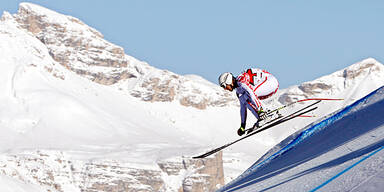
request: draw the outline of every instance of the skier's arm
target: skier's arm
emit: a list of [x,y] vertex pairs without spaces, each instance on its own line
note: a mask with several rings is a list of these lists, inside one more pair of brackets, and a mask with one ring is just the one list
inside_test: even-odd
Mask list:
[[246,93],[244,94],[247,94],[251,100],[250,102],[256,107],[256,110],[260,110],[261,104],[261,103],[257,96],[249,86],[245,83],[239,83],[239,85]]

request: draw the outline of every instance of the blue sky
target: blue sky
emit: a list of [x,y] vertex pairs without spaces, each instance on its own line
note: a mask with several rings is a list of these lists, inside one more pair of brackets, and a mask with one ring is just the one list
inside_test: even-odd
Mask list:
[[[191,1],[169,0],[67,0],[63,1],[41,0],[26,1],[35,3],[61,13],[74,16],[103,33],[106,39],[124,48],[127,54],[147,62],[151,65],[161,69],[166,69],[179,74],[197,74],[215,83],[220,73],[228,71],[237,74],[246,69],[252,67],[265,69],[275,75],[279,79],[280,87],[284,88],[317,78],[348,66],[365,58],[372,57],[384,63],[384,1],[376,0],[360,0],[316,1],[312,0],[270,1],[244,0],[240,1],[232,0],[195,0]],[[23,1],[11,0],[1,0],[0,5],[0,11],[17,12],[18,4]]]

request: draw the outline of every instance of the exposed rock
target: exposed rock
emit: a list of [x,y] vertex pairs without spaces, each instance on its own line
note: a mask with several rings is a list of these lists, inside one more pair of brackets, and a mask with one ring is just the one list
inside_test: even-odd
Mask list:
[[222,163],[223,165],[222,156],[222,152],[219,152],[213,159],[207,160],[206,159],[200,160],[194,160],[190,163],[194,164],[197,167],[201,167],[197,171],[197,173],[193,174],[187,178],[185,180],[183,184],[183,192],[192,192],[199,191],[197,192],[209,191],[213,191],[224,185],[224,177]]
[[330,85],[328,85],[324,83],[304,83],[300,85],[299,86],[298,88],[309,95],[314,95],[320,93],[325,90],[329,90],[333,87]]
[[200,109],[204,109],[206,108],[208,104],[208,100],[206,99],[201,100],[203,101],[194,102],[196,101],[195,97],[191,96],[187,97],[183,97],[180,101],[180,104],[186,106],[190,106]]
[[215,157],[199,160],[195,160],[187,158],[183,158],[176,160],[166,160],[158,163],[158,168],[154,168],[150,169],[146,168],[134,167],[130,164],[113,160],[103,159],[91,161],[72,160],[69,154],[58,151],[32,151],[20,153],[4,155],[0,156],[0,174],[10,176],[18,179],[24,182],[39,185],[44,187],[49,191],[73,191],[96,192],[107,191],[111,192],[130,191],[134,192],[139,191],[143,192],[162,191],[173,191],[174,188],[173,183],[167,183],[163,175],[180,177],[180,185],[177,190],[183,192],[207,192],[214,191],[224,184],[222,153],[218,153]]
[[160,78],[154,77],[155,78],[150,78],[146,80],[142,83],[142,87],[148,90],[147,95],[148,96],[143,97],[143,100],[148,101],[154,102],[158,101],[167,102],[173,101],[175,96],[175,87],[169,83],[172,81],[168,79],[162,81]]
[[[96,30],[88,26],[76,18],[70,16],[66,16],[33,4],[27,3],[21,3],[18,12],[14,17],[19,25],[30,32],[43,43],[47,46],[53,59],[70,70],[101,84],[110,85],[122,80],[130,78],[137,77],[138,73],[130,62],[126,56],[122,48],[103,39],[103,35]],[[101,72],[98,67],[103,67]]]
[[[231,102],[234,97],[206,80],[198,80],[178,75],[168,71],[156,69],[125,54],[123,49],[104,40],[100,33],[73,17],[62,15],[33,4],[22,3],[17,15],[4,14],[0,21],[9,23],[15,29],[34,41],[34,46],[29,46],[32,53],[39,57],[47,57],[50,62],[44,66],[38,62],[29,63],[27,67],[34,69],[41,68],[49,74],[60,79],[65,80],[68,73],[60,65],[75,73],[92,81],[100,84],[117,86],[116,84],[124,86],[122,90],[150,102],[179,102],[183,105],[203,109],[209,106],[222,106]],[[125,162],[108,159],[89,161],[74,160],[66,152],[52,151],[33,151],[24,153],[4,154],[0,157],[0,174],[14,177],[21,181],[42,186],[49,191],[169,191],[170,184],[163,177],[174,176],[181,179],[177,191],[214,191],[219,186],[224,184],[221,155],[203,160],[180,159],[176,161],[164,161],[150,168],[137,167]],[[0,32],[8,32],[7,27],[3,27]],[[166,168],[161,168],[160,164],[168,164]],[[45,49],[36,49],[35,44]]]
[[327,95],[334,95],[334,93],[338,93],[355,85],[362,81],[362,80],[371,76],[376,76],[381,77],[384,71],[384,67],[382,64],[371,58],[369,58],[354,64],[344,69],[331,74],[309,82],[306,82],[298,86],[291,87],[285,90],[280,96],[278,100],[282,103],[288,103],[297,100],[316,96]]
[[[70,16],[64,15],[30,3],[21,3],[18,12],[13,17],[20,27],[25,29],[47,46],[50,54],[53,59],[70,70],[97,83],[105,85],[113,85],[121,82],[126,88],[133,85],[124,85],[124,82],[129,84],[131,79],[137,80],[137,85],[129,89],[120,88],[129,92],[132,96],[140,98],[145,101],[154,102],[169,102],[176,101],[185,106],[191,106],[200,109],[204,109],[209,106],[222,106],[230,104],[235,100],[234,95],[226,94],[217,85],[213,86],[209,84],[206,80],[198,79],[198,82],[170,72],[168,71],[156,69],[125,54],[123,48],[113,44],[103,39],[103,35],[93,28],[88,26],[78,19]],[[10,19],[12,15],[5,15],[2,19]],[[58,76],[59,78],[63,79],[66,77]],[[201,87],[206,90],[202,92]]]
[[194,107],[200,109],[204,109],[210,106],[214,107],[223,106],[230,104],[237,103],[235,95],[223,90],[218,86],[211,83],[205,80],[199,80],[199,81],[175,74],[165,70],[155,70],[140,78],[136,85],[130,91],[131,95],[135,97],[140,98],[145,101],[154,102],[169,102],[178,101],[181,105]]
[[343,71],[343,77],[347,79],[353,79],[359,76],[363,73],[367,72],[366,69],[371,69],[375,71],[377,71],[381,69],[373,63],[364,63],[358,66],[357,65],[357,69],[352,68],[348,68]]

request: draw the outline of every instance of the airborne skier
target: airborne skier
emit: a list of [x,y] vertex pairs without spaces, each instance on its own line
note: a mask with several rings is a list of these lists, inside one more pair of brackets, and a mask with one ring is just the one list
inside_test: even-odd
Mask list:
[[279,87],[279,84],[276,78],[270,73],[264,70],[259,69],[255,68],[251,68],[246,70],[238,76],[234,77],[231,73],[227,72],[220,75],[219,79],[219,83],[225,90],[232,91],[236,88],[236,94],[240,102],[241,125],[237,132],[239,136],[243,135],[245,131],[247,112],[247,107],[257,119],[257,121],[254,126],[258,127],[258,124],[263,117],[265,113],[262,106],[260,101],[269,97],[276,93]]
[[[318,108],[317,106],[322,100],[333,101],[339,101],[344,99],[322,98],[307,98],[294,101],[271,110],[267,111],[263,111],[260,100],[265,99],[275,94],[279,87],[277,79],[267,71],[254,68],[256,69],[249,69],[235,78],[232,74],[227,72],[220,75],[219,80],[220,86],[229,91],[236,89],[236,93],[240,102],[241,110],[241,125],[237,132],[241,136],[247,132],[247,135],[204,153],[193,157],[194,159],[205,158],[234,144],[251,136],[291,120],[301,116],[312,112]],[[254,114],[257,119],[257,121],[252,128],[245,129],[246,121],[247,107]],[[315,101],[283,115],[279,111],[288,107],[294,106],[298,103],[304,104],[304,103]],[[259,126],[260,121],[265,117],[272,118],[263,123]],[[254,128],[259,128],[255,130]]]

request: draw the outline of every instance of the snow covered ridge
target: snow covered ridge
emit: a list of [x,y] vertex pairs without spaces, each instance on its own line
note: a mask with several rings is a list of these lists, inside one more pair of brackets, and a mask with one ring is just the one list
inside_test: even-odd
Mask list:
[[[354,94],[350,95],[344,95],[344,100],[355,100],[360,98],[364,96],[364,94],[368,93],[378,88],[384,84],[384,65],[372,58],[369,58],[354,64],[344,69],[338,71],[326,76],[317,79],[312,81],[303,83],[298,86],[294,86],[280,92],[281,95],[278,100],[282,103],[287,103],[295,100],[317,96],[322,97],[320,96],[338,95],[341,93],[348,91]],[[353,92],[354,89],[356,93]],[[359,92],[363,94],[359,94]]]
[[[1,20],[14,20],[13,24],[30,32],[30,35],[40,40],[47,48],[51,57],[66,68],[94,82],[112,86],[142,100],[152,102],[177,102],[185,106],[192,106],[199,109],[204,109],[210,106],[218,106],[237,105],[237,101],[234,95],[222,89],[218,86],[200,77],[182,76],[166,70],[159,70],[124,53],[123,48],[106,41],[101,33],[77,19],[71,16],[64,15],[37,5],[29,3],[20,3],[18,14],[12,15],[6,12]],[[359,63],[330,75],[278,92],[278,102],[283,103],[313,96],[336,95],[368,79],[372,83],[379,85],[384,84],[383,76],[384,72],[383,65],[373,59],[367,59]],[[355,97],[357,99],[363,94]]]
[[69,69],[87,77],[96,82],[107,85],[116,83],[117,81],[138,76],[139,71],[132,66],[131,62],[136,62],[126,57],[122,48],[104,40],[102,34],[75,18],[70,16],[66,16],[36,5],[28,3],[20,3],[18,14],[14,14],[14,18],[22,28],[26,29],[47,46],[52,57],[61,64]]
[[[189,128],[192,124],[171,119],[154,108],[164,103],[150,103],[137,100],[113,86],[101,85],[88,80],[69,70],[52,58],[49,49],[37,38],[20,26],[12,15],[5,13],[1,19],[0,26],[0,101],[0,166],[1,182],[0,191],[9,191],[9,187],[20,184],[20,191],[31,191],[35,188],[39,191],[105,191],[109,189],[118,190],[127,188],[142,191],[174,191],[184,189],[212,191],[223,184],[222,156],[204,161],[196,162],[182,159],[181,156],[195,150],[201,138],[185,133],[183,128],[174,125],[179,122]],[[174,103],[168,103],[166,107],[184,111],[197,109],[184,107]],[[189,115],[182,115],[183,118],[189,119]],[[191,116],[199,114],[195,111]],[[164,105],[158,107],[164,110]],[[222,172],[216,171],[221,167]],[[198,128],[205,129],[204,125]]]
[[[179,157],[203,151],[207,148],[221,144],[232,137],[237,137],[235,130],[238,125],[238,114],[237,101],[233,94],[223,91],[219,86],[193,75],[181,76],[165,70],[156,69],[123,53],[120,47],[103,40],[100,33],[74,18],[60,14],[30,3],[22,3],[18,14],[12,15],[6,12],[2,17],[0,23],[0,127],[0,150],[2,154],[0,165],[0,173],[26,182],[39,183],[40,181],[51,189],[69,187],[81,189],[71,181],[74,175],[69,168],[73,164],[65,162],[77,162],[79,170],[91,170],[92,175],[101,174],[100,177],[90,177],[85,180],[90,185],[80,184],[94,189],[92,185],[102,180],[107,184],[98,187],[116,187],[116,183],[110,182],[109,178],[119,171],[119,164],[125,170],[136,170],[124,172],[119,179],[123,180],[129,178],[129,182],[138,189],[157,189],[159,182],[163,182],[162,191],[176,191],[181,187],[201,189],[214,178],[221,179],[222,175],[214,176],[201,171],[205,169],[217,170],[221,167],[219,157],[217,165],[209,167],[194,164],[182,169],[185,160]],[[370,68],[358,67],[347,73],[360,75],[345,75],[350,77],[350,87],[340,92],[335,91],[332,96],[359,100],[359,95],[369,93],[383,78],[374,69],[367,77],[357,71],[375,68],[373,64]],[[231,151],[224,151],[224,157],[232,152],[241,160],[246,154],[256,158],[262,155],[281,138],[290,135],[289,131],[296,131],[292,125],[293,130],[276,128],[250,142],[258,147],[249,148],[239,145]],[[153,178],[155,184],[151,186],[147,184],[149,176]],[[35,171],[35,165],[47,168],[41,171]],[[233,164],[223,162],[227,167],[234,168]],[[81,160],[73,158],[72,153],[76,153]],[[340,109],[340,106],[332,105],[333,109]],[[41,157],[37,150],[45,151]],[[327,114],[330,107],[325,105]],[[239,172],[232,177],[238,176]]]
[[19,7],[18,13],[12,16],[6,12],[2,20],[14,20],[13,24],[30,32],[30,34],[38,39],[48,48],[49,52],[53,59],[70,70],[97,83],[116,86],[120,90],[128,92],[132,95],[145,101],[156,102],[156,101],[167,102],[176,101],[185,106],[192,106],[200,109],[204,109],[209,106],[222,106],[235,101],[234,95],[224,91],[217,86],[201,78],[190,78],[190,76],[181,76],[165,70],[159,70],[124,53],[123,48],[113,44],[103,39],[103,35],[95,29],[86,25],[78,19],[71,16],[63,15],[35,4],[27,3],[21,3]]
[[[382,153],[384,133],[383,135],[384,123],[383,115],[384,109],[384,86],[374,91],[363,98],[344,108],[314,123],[293,134],[277,145],[256,162],[238,178],[218,191],[259,191],[274,190],[279,191],[284,189],[284,191],[316,191],[320,188],[325,191],[350,191],[356,189],[374,191],[382,191],[382,180],[375,180],[375,177],[382,175],[384,169],[382,165],[383,161],[384,151]],[[358,164],[362,164],[359,168]]]

